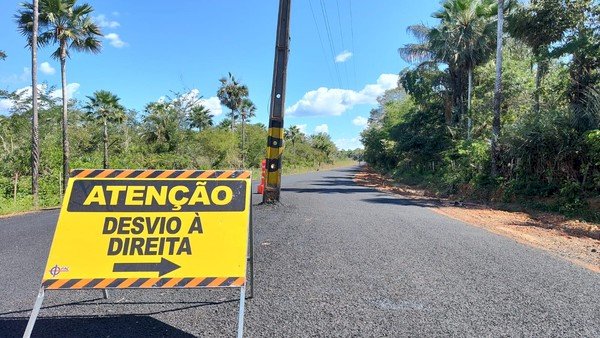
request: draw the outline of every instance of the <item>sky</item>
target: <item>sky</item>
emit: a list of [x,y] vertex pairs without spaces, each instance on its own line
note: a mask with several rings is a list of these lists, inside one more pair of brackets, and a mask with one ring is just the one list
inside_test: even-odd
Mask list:
[[[73,53],[66,66],[69,96],[83,101],[96,90],[108,90],[119,96],[124,106],[142,113],[145,105],[175,92],[202,97],[202,103],[210,109],[217,122],[223,119],[227,108],[221,107],[216,96],[220,78],[230,72],[241,82],[249,87],[250,97],[257,106],[256,117],[251,120],[268,125],[278,7],[278,0],[187,0],[157,1],[88,0],[94,9],[92,16],[101,27],[103,48],[100,54]],[[340,149],[360,148],[360,133],[366,126],[370,110],[376,106],[376,97],[397,86],[398,73],[408,65],[398,56],[397,49],[403,45],[415,41],[405,30],[408,25],[420,23],[431,25],[436,22],[430,16],[439,6],[439,0],[292,0],[290,50],[287,79],[285,127],[296,125],[307,134],[327,132]],[[30,54],[24,39],[17,31],[13,16],[19,8],[20,1],[4,0],[0,2],[0,50],[4,50],[8,57],[0,63],[0,89],[11,91],[26,89],[30,83]],[[41,48],[38,55],[39,80],[56,90],[52,95],[58,96],[60,87],[60,64],[50,56],[56,47]],[[0,114],[8,114],[10,102],[0,100]]]

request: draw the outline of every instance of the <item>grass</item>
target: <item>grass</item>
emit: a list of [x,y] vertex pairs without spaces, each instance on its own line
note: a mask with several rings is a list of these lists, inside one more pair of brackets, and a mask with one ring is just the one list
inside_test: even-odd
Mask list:
[[32,197],[28,195],[19,197],[16,200],[12,199],[7,199],[0,196],[0,217],[4,216],[8,216],[17,214],[40,210],[44,208],[53,207],[57,207],[56,203],[46,203],[42,200],[39,207],[34,209],[33,204]]

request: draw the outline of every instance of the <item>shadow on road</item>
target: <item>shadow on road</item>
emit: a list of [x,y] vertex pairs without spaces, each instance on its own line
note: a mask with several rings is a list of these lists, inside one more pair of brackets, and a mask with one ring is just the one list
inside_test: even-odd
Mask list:
[[368,203],[385,204],[408,206],[417,206],[421,207],[434,208],[439,207],[443,204],[436,200],[426,199],[412,199],[393,197],[384,197],[382,198],[374,198],[364,199],[362,200]]
[[[195,337],[190,334],[160,321],[147,315],[120,315],[116,316],[96,317],[46,317],[39,318],[36,322],[32,336],[35,337],[122,337],[125,332],[127,337]],[[2,337],[22,337],[24,331],[27,324],[28,318],[18,317],[14,318],[0,318],[0,332]]]
[[285,192],[311,193],[331,194],[336,193],[348,194],[369,192],[368,190],[357,188],[334,188],[330,189],[320,188],[282,188],[281,190]]
[[[239,302],[235,299],[213,302],[154,302],[150,301],[132,302],[109,302],[93,303],[103,298],[41,307],[42,313],[47,309],[70,306],[100,306],[107,305],[113,308],[121,306],[150,305],[174,305],[175,307],[158,311],[132,314],[114,315],[80,316],[56,316],[38,317],[34,328],[33,337],[121,337],[125,331],[127,337],[195,337],[187,333],[162,322],[150,316],[161,314],[180,311],[214,305]],[[0,337],[22,337],[29,317],[0,317]],[[2,315],[22,313],[28,316],[32,309],[27,309],[2,313]]]
[[[104,302],[94,303],[97,301],[103,300],[103,298],[98,298],[94,299],[86,300],[81,301],[61,304],[46,306],[42,306],[41,311],[54,308],[74,306],[84,306],[91,305],[98,306],[109,305],[114,307],[118,306],[139,305],[174,305],[179,307],[153,312],[148,312],[138,315],[153,315],[179,311],[207,306],[223,304],[240,301],[237,299],[233,299],[214,302],[207,301],[203,302],[194,301],[196,302],[187,302],[183,301],[177,302],[150,302],[146,301],[126,302]],[[19,310],[1,313],[0,316],[15,314],[29,314],[33,309],[26,309],[24,310]],[[0,320],[6,319],[11,317],[0,317]]]
[[281,190],[285,192],[309,193],[332,194],[343,194],[366,193],[371,193],[377,190],[367,187],[363,187],[356,184],[353,179],[355,173],[359,172],[359,170],[354,168],[350,168],[348,169],[336,170],[336,174],[342,172],[347,172],[349,175],[338,175],[326,176],[319,180],[304,187],[283,187]]
[[368,203],[407,206],[415,206],[427,208],[440,208],[443,204],[439,199],[433,198],[425,198],[421,196],[414,198],[409,195],[395,195],[388,192],[383,192],[372,186],[361,185],[354,180],[357,173],[363,172],[363,167],[354,167],[350,168],[338,169],[314,182],[301,187],[297,182],[295,186],[281,188],[283,192],[305,193],[328,194],[371,194],[375,193],[377,197],[364,198],[361,200]]

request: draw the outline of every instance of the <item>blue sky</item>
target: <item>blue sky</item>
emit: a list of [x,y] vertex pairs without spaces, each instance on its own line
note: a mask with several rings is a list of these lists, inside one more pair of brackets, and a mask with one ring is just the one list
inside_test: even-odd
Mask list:
[[[215,95],[219,85],[218,79],[230,72],[249,87],[251,97],[258,109],[253,121],[267,124],[271,86],[278,1],[274,0],[203,0],[145,1],[89,0],[95,9],[94,16],[104,32],[102,53],[97,55],[74,53],[67,63],[67,80],[73,97],[80,100],[100,89],[110,90],[119,96],[126,107],[142,111],[146,104],[174,91],[198,93],[220,121],[224,117]],[[327,131],[340,148],[354,148],[360,146],[359,135],[378,94],[394,86],[400,70],[407,66],[397,54],[397,48],[413,40],[405,31],[408,25],[418,23],[434,24],[430,16],[439,6],[439,1],[383,0],[292,0],[291,47],[288,69],[285,126],[298,125],[308,134]],[[12,17],[19,7],[19,1],[4,0],[0,4],[0,49],[7,53],[8,58],[0,63],[0,88],[11,91],[27,87],[29,82],[30,56],[23,39],[18,33]],[[49,57],[54,48],[46,47],[39,52],[40,80],[58,88],[60,84],[59,63]],[[0,102],[0,113],[6,114],[8,102]]]

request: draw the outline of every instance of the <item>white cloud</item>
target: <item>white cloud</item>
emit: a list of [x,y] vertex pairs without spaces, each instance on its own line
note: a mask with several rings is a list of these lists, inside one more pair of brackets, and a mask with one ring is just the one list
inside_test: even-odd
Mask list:
[[[19,98],[18,102],[20,106],[26,107],[31,104],[31,99],[32,93],[31,86],[28,86],[15,90],[15,93]],[[50,92],[47,92],[48,88],[46,84],[38,84],[38,91],[42,94],[46,94],[57,104],[61,102],[62,96],[62,92],[60,88],[54,90]],[[10,111],[14,107],[17,102],[10,99],[0,99],[0,113],[5,113]],[[72,99],[75,94],[80,88],[80,83],[69,83],[66,88],[67,99]],[[43,108],[45,103],[41,102],[41,104]]]
[[307,124],[300,124],[296,125],[296,126],[301,133],[306,134],[307,134]]
[[353,150],[359,148],[364,148],[364,147],[358,138],[340,138],[342,139],[338,139],[334,140],[334,144],[335,142],[337,148],[341,150]]
[[[209,109],[211,114],[216,117],[216,116],[221,115],[223,111],[219,98],[215,96],[207,98],[201,98],[199,89],[194,88],[187,92],[182,94],[179,96],[172,99],[172,102],[180,102],[182,106],[187,107],[192,107],[202,105],[206,108]],[[168,98],[165,96],[161,96],[156,102],[165,102]]]
[[106,40],[108,40],[110,44],[111,45],[116,48],[121,48],[127,46],[127,43],[122,40],[121,39],[119,35],[115,33],[109,33],[104,36]]
[[[73,97],[80,87],[80,83],[68,83],[66,89],[66,95],[68,100],[73,98]],[[62,91],[59,87],[58,89],[54,90],[49,93],[49,96],[56,99],[61,99],[62,97]],[[28,90],[31,91],[31,87],[29,87]]]
[[8,112],[13,106],[14,104],[11,100],[7,99],[0,99],[0,113],[4,112]]
[[48,75],[52,75],[55,74],[56,70],[47,62],[44,62],[40,64],[40,71],[44,74]]
[[223,112],[221,104],[219,98],[215,96],[216,97],[211,97],[207,99],[201,99],[199,100],[200,104],[201,104],[210,110],[211,114],[216,117],[217,116],[221,115]]
[[[95,22],[98,26],[99,26],[103,28],[116,28],[120,26],[120,23],[116,21],[108,19],[105,15],[101,14],[93,18]],[[113,12],[113,15],[117,16],[119,12]],[[114,14],[117,13],[117,15]]]
[[353,55],[353,53],[347,50],[345,50],[339,54],[335,57],[335,62],[337,63],[341,63],[345,62],[350,59]]
[[315,133],[327,133],[329,132],[327,124],[320,124],[322,125],[317,125],[315,128]]
[[352,120],[352,122],[355,126],[366,127],[368,123],[368,119],[364,117],[360,116],[358,116]]
[[356,105],[363,104],[369,104],[373,105],[377,103],[377,98],[383,94],[387,90],[397,88],[398,74],[381,74],[375,84],[367,84],[362,90],[358,91],[346,89],[320,87],[316,90],[309,91],[296,103],[286,109],[286,113],[290,116],[339,116]]

